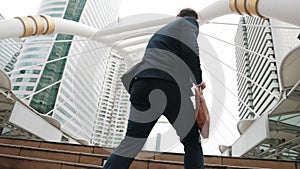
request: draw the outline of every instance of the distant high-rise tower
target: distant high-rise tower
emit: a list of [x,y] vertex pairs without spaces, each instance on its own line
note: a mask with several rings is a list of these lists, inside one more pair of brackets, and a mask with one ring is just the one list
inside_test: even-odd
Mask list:
[[236,47],[236,62],[238,74],[237,73],[238,78],[239,114],[240,119],[255,118],[266,112],[276,104],[279,93],[279,87],[277,66],[271,29],[269,26],[269,21],[254,17],[241,17],[240,22],[235,39],[235,44],[241,47]]
[[[22,47],[22,45],[23,41],[21,39],[17,38],[8,38],[0,41],[0,69],[5,71],[6,72],[10,72],[14,68],[14,64],[16,63],[19,52]],[[0,20],[4,19],[4,18],[0,13]]]
[[[109,60],[109,48],[98,42],[91,41],[77,36],[61,34],[53,34],[27,38],[16,66],[20,71],[14,73],[11,78],[13,82],[13,91],[17,96],[39,112],[53,117],[60,121],[62,130],[76,138],[90,141],[92,137],[94,121],[97,113],[98,103],[106,68]],[[101,29],[118,19],[118,15],[120,0],[52,0],[54,1],[43,0],[37,14],[49,15],[55,17],[71,20]],[[20,81],[15,80],[20,78],[24,79]]]
[[125,89],[120,79],[121,75],[125,72],[127,68],[122,57],[115,53],[111,53],[111,57],[109,59],[101,91],[102,91],[98,104],[98,112],[94,127],[92,142],[94,144],[106,147],[114,147],[118,146],[124,137],[126,133],[127,123],[129,113],[129,95]]

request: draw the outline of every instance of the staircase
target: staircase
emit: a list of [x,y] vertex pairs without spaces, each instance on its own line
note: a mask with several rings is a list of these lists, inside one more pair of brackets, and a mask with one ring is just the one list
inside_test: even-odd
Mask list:
[[[94,146],[89,146],[73,144],[60,143],[41,141],[28,140],[4,138],[0,138],[0,169],[101,169],[103,164],[108,157],[112,149],[108,149]],[[264,168],[275,169],[300,169],[300,163],[292,161],[265,160],[257,159],[247,159],[227,157],[211,156],[205,156],[205,169],[260,169]],[[130,169],[183,169],[183,155],[178,153],[141,152],[131,166]]]

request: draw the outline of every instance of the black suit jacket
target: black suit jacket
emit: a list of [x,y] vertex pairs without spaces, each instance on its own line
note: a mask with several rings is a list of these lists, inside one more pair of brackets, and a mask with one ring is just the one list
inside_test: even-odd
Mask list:
[[154,34],[149,41],[143,58],[141,62],[140,62],[128,71],[122,76],[122,80],[124,85],[128,92],[130,90],[130,86],[131,82],[134,77],[157,78],[173,81],[177,83],[181,83],[186,86],[186,89],[190,87],[192,83],[200,84],[202,81],[202,72],[200,66],[199,53],[199,49],[197,39],[199,31],[198,27],[198,23],[195,18],[189,17],[182,17],[177,19],[163,27]]

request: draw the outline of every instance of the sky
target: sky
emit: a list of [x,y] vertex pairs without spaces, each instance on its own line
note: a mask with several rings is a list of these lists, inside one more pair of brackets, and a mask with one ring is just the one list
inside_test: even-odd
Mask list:
[[[238,115],[237,106],[237,98],[232,95],[236,93],[236,73],[223,65],[222,66],[225,73],[225,80],[224,84],[231,90],[224,89],[226,94],[224,102],[225,108],[222,113],[222,117],[218,117],[223,119],[220,124],[219,128],[223,128],[232,129],[232,131],[225,130],[215,131],[217,136],[212,138],[205,142],[204,149],[204,154],[212,154],[214,155],[219,153],[216,145],[224,144],[227,145],[234,143],[234,137],[237,137],[236,125],[236,121],[232,121],[231,114]],[[120,18],[141,13],[161,13],[176,16],[178,12],[183,8],[190,7],[198,11],[204,8],[216,0],[123,0],[120,7]],[[6,19],[10,19],[16,16],[21,16],[36,15],[41,0],[0,0],[2,1],[0,8],[0,12]],[[211,35],[218,38],[231,43],[234,43],[234,41],[236,26],[207,24],[200,27],[200,32]],[[209,43],[212,45],[219,58],[226,64],[235,69],[235,60],[234,47],[219,41],[211,38],[207,38]],[[215,19],[214,22],[237,23],[239,17],[236,15],[229,15]],[[171,151],[182,152],[182,147],[178,147]],[[211,95],[208,100],[214,99]],[[206,72],[204,76],[209,76]],[[206,77],[207,79],[212,77]],[[157,129],[161,131],[161,128]],[[213,68],[209,68],[213,70]]]
[[[204,6],[214,1],[213,0],[209,1],[207,0],[203,1],[199,0],[163,0],[165,1],[157,0],[123,0],[121,3],[121,8],[120,15],[124,16],[129,15],[136,13],[146,12],[167,13],[176,15],[179,10],[183,7],[191,7],[196,10],[203,8],[200,6]],[[36,14],[38,8],[41,0],[1,0],[0,12],[7,20],[16,16],[24,16]],[[169,4],[172,4],[172,7],[169,7]]]

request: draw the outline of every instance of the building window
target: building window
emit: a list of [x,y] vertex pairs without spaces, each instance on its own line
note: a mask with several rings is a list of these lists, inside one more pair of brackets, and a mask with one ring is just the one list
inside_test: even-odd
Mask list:
[[32,86],[27,86],[26,89],[26,91],[33,91],[34,87]]
[[16,82],[22,82],[23,78],[18,78],[17,77]]
[[20,88],[20,86],[15,86],[14,85],[13,90],[19,90]]

